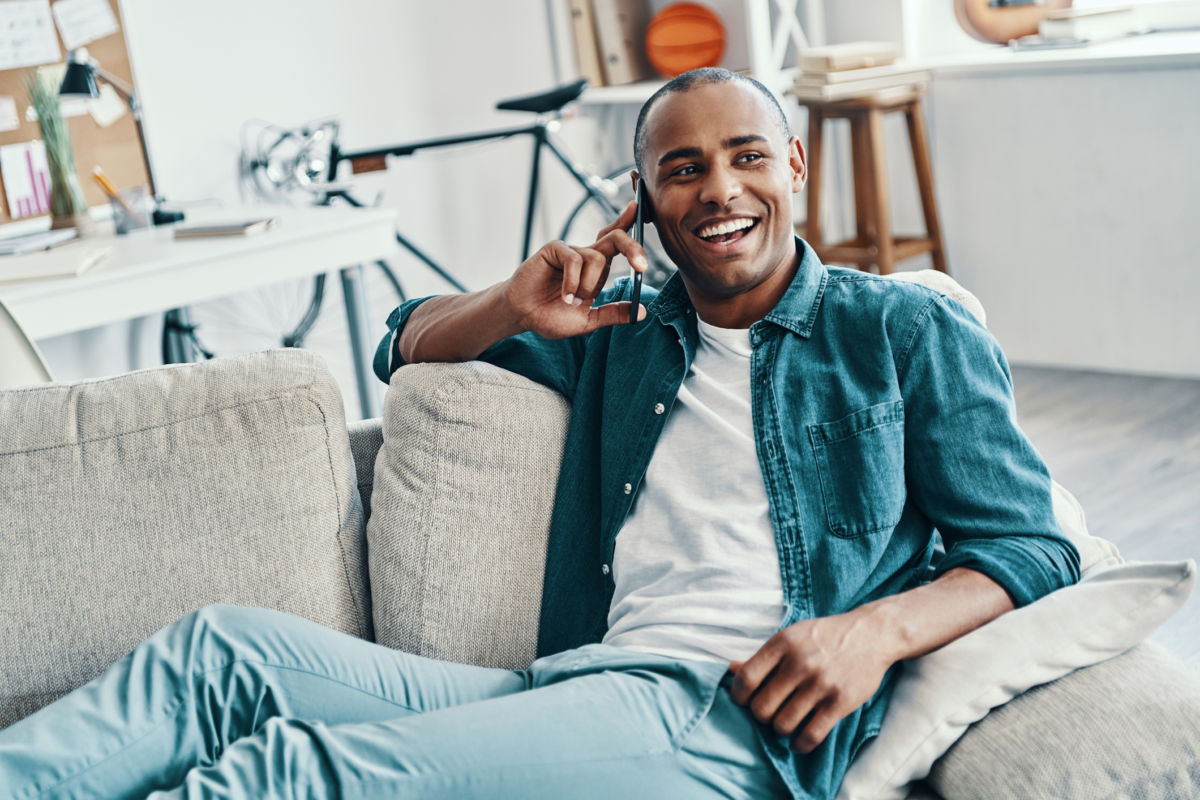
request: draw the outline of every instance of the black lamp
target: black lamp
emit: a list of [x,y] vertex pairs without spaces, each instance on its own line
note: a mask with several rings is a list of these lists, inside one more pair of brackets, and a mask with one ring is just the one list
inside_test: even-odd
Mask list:
[[182,220],[184,216],[182,211],[169,211],[162,208],[165,199],[159,194],[145,138],[140,102],[132,85],[101,68],[98,62],[90,56],[85,48],[69,50],[65,74],[59,90],[59,97],[96,98],[100,96],[97,84],[97,78],[110,85],[127,103],[134,119],[138,135],[149,187],[155,206],[152,217],[153,223],[158,225]]

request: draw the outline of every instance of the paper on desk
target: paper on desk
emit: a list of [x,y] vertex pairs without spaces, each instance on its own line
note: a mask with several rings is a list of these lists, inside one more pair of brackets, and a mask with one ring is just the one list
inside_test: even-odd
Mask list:
[[0,71],[58,61],[62,58],[48,0],[10,0],[0,3]]
[[100,94],[99,98],[88,101],[89,110],[96,123],[102,127],[108,127],[121,118],[126,112],[127,108],[126,104],[109,84],[104,84],[99,88]]
[[58,0],[53,7],[53,12],[64,43],[68,49],[78,48],[93,41],[118,32],[118,23],[107,0]]
[[0,95],[0,131],[9,131],[18,129],[20,124],[20,120],[14,96]]
[[34,141],[0,146],[0,172],[8,202],[9,216],[13,219],[47,213],[50,209],[50,185],[45,148],[42,139]]
[[82,243],[65,245],[47,251],[0,258],[0,283],[6,282],[71,277],[79,276],[108,257],[112,251],[112,247],[92,247]]

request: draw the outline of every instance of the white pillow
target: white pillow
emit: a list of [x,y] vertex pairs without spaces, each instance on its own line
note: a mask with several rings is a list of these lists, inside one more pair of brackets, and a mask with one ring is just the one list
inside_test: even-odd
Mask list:
[[1058,590],[1025,607],[1010,612],[931,653],[907,662],[897,683],[879,736],[864,746],[848,770],[837,800],[901,800],[908,796],[907,783],[927,777],[933,764],[973,723],[1026,690],[1121,653],[1142,640],[1185,602],[1196,580],[1195,561],[1110,564],[1115,553],[1084,572],[1080,583]]

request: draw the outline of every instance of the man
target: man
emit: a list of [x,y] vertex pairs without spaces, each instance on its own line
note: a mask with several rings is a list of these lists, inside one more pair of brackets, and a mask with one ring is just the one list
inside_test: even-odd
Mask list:
[[[805,180],[804,156],[774,98],[761,85],[726,71],[703,70],[672,80],[645,105],[636,131],[638,175],[648,190],[648,212],[680,273],[630,319],[629,282],[602,290],[617,252],[644,271],[644,253],[628,234],[632,207],[588,249],[548,244],[501,283],[481,293],[408,302],[393,314],[375,366],[384,379],[404,361],[490,360],[558,389],[574,402],[547,555],[538,662],[514,672],[440,663],[398,653],[274,612],[211,606],[159,632],[90,685],[0,733],[0,796],[271,796],[572,798],[595,797],[831,797],[858,748],[878,730],[897,665],[1078,578],[1078,555],[1053,522],[1047,471],[1014,424],[1006,366],[993,340],[956,304],[929,290],[826,267],[791,233],[791,201]],[[947,552],[932,570],[935,524]]]

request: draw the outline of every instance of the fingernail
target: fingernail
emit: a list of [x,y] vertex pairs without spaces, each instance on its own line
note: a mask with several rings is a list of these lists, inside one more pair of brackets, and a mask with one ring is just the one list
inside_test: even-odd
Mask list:
[[637,255],[632,259],[631,263],[635,266],[645,269],[648,265],[644,256]]
[[570,293],[563,296],[564,302],[569,305],[575,305],[575,295]]
[[583,299],[577,297],[572,300],[571,305],[575,306],[579,306],[583,304]]

